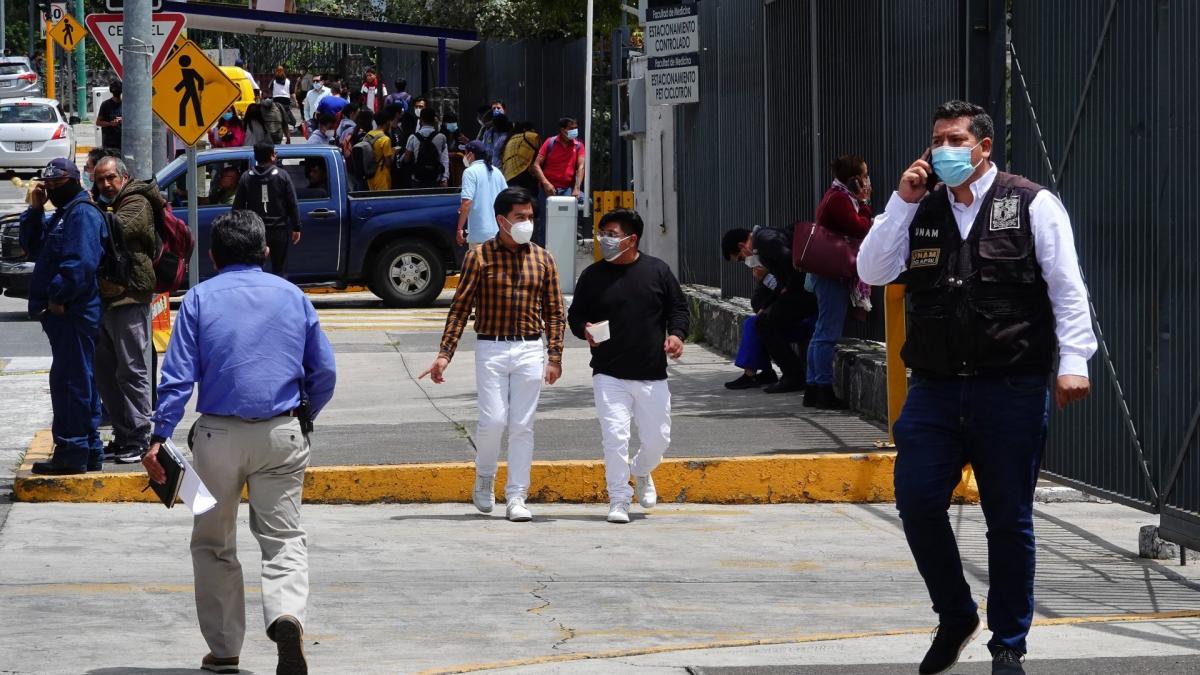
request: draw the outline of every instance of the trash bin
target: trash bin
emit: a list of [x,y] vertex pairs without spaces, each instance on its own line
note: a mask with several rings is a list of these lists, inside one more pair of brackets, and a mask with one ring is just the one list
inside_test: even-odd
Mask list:
[[561,289],[564,294],[573,294],[575,280],[575,251],[577,238],[578,210],[579,206],[576,198],[569,196],[552,196],[547,199],[546,208],[546,247],[555,259],[558,268]]

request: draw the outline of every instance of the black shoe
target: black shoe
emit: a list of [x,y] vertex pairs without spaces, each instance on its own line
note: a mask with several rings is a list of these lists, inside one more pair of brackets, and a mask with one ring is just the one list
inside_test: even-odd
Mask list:
[[786,393],[800,392],[805,390],[805,384],[802,380],[789,378],[786,375],[777,382],[764,388],[764,391],[769,394]]
[[806,408],[818,408],[820,401],[820,389],[816,386],[807,386],[803,400],[803,406]]
[[146,449],[139,446],[129,445],[120,448],[112,458],[112,460],[120,464],[133,464],[140,463],[142,457],[145,453]]
[[82,465],[68,463],[56,457],[52,457],[50,460],[34,462],[32,466],[31,472],[36,475],[72,475],[83,474],[87,472],[89,467],[86,462]]
[[773,369],[769,368],[762,371],[754,378],[760,386],[772,384],[778,381],[779,378]]
[[270,634],[271,639],[277,643],[278,661],[275,675],[308,675],[307,662],[303,652],[303,632],[302,627],[296,618],[285,614],[272,623]]
[[756,377],[754,376],[744,374],[733,381],[727,382],[723,385],[728,389],[733,390],[739,390],[757,388],[761,386],[758,382]]
[[845,410],[849,407],[846,402],[838,398],[834,393],[832,385],[817,385],[818,392],[815,407],[819,409],[828,410]]
[[120,451],[120,447],[115,440],[111,440],[103,449],[103,461],[110,462],[115,461],[116,454]]
[[1024,656],[1011,648],[1003,647],[999,647],[994,650],[993,656],[992,675],[1025,675],[1022,663]]
[[977,616],[964,623],[940,624],[936,630],[933,642],[920,665],[919,670],[920,675],[933,675],[949,671],[957,662],[961,653],[977,634],[980,628],[980,620]]
[[103,470],[103,460],[99,459],[89,458],[87,466],[87,472],[97,472]]

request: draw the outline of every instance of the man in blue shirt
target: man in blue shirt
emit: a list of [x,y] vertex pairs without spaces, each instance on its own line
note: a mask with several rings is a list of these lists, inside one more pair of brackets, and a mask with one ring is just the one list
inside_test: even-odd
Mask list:
[[474,249],[496,236],[498,229],[493,204],[497,195],[508,187],[501,168],[493,166],[490,154],[485,144],[480,141],[471,141],[464,147],[463,161],[466,167],[463,173],[460,195],[461,201],[457,226],[456,240],[460,246],[468,244]]
[[[53,359],[49,377],[53,415],[52,429],[55,443],[52,459],[33,463],[32,473],[47,475],[77,474],[102,468],[103,453],[99,432],[100,406],[93,375],[95,345],[99,330],[101,304],[96,274],[102,255],[103,217],[81,185],[79,169],[69,159],[60,158],[52,161],[43,171],[41,184],[31,192],[29,209],[21,216],[20,243],[36,261],[30,287],[28,309],[31,317],[39,319],[49,340]],[[56,207],[55,213],[47,219],[44,209],[47,200]]]
[[268,254],[264,224],[254,212],[235,210],[216,219],[212,225],[210,257],[219,274],[189,291],[182,301],[163,365],[151,447],[142,461],[152,481],[165,482],[165,473],[156,456],[162,442],[174,434],[196,382],[199,386],[193,448],[195,470],[218,502],[212,510],[196,516],[191,542],[197,610],[201,630],[211,651],[202,661],[203,670],[236,673],[245,630],[244,584],[236,548],[237,513],[243,486],[248,489],[251,527],[263,553],[261,592],[268,637],[278,644],[280,675],[307,674],[301,642],[308,595],[307,540],[299,518],[304,474],[310,455],[303,400],[314,418],[332,397],[336,378],[333,349],[321,330],[315,309],[297,286],[260,269]]

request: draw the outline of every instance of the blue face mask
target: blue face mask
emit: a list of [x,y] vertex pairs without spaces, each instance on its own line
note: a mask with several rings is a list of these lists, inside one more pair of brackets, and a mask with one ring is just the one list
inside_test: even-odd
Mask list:
[[957,187],[963,184],[974,172],[983,159],[979,163],[971,164],[971,154],[974,148],[979,146],[982,141],[974,146],[970,147],[938,147],[933,150],[931,156],[933,168],[940,180],[950,187]]
[[460,126],[456,123],[447,123],[446,126],[448,131],[453,132],[457,132]]
[[567,138],[574,140],[578,138],[579,132],[578,128],[576,128],[567,130]]
[[231,112],[227,112],[222,114],[222,119],[226,121],[230,121],[233,117],[233,113]]
[[498,117],[504,114],[503,110],[498,108],[492,110],[492,114],[493,118]]

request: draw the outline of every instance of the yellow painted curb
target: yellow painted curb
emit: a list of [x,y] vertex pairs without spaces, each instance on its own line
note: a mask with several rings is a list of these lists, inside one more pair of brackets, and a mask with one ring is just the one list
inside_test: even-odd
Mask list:
[[[315,295],[344,293],[365,292],[369,290],[366,286],[360,285],[350,285],[343,289],[327,286],[321,286],[306,288],[303,289],[305,293]],[[443,290],[453,290],[457,288],[460,275],[451,275],[446,278]]]
[[[894,501],[893,476],[895,453],[827,454],[665,460],[653,474],[661,502],[728,504],[812,503],[870,503]],[[441,463],[356,466],[311,466],[305,474],[304,502],[331,504],[469,502],[475,474],[473,463]],[[29,471],[31,461],[48,456],[52,445],[48,431],[38,433],[14,482],[15,499],[26,502],[155,502],[155,495],[147,490],[145,473],[90,473],[82,475],[54,477],[32,476]],[[533,464],[530,502],[604,503],[608,501],[603,461],[542,461]],[[965,482],[956,490],[956,502],[977,503],[978,492],[971,475],[964,473]],[[502,463],[496,482],[498,492],[504,488],[506,469]]]

